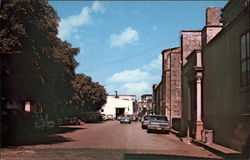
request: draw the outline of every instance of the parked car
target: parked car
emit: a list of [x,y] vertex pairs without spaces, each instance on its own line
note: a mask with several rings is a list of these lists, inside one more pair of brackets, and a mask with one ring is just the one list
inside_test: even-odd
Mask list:
[[112,114],[107,114],[107,120],[114,120],[114,118]]
[[138,121],[138,117],[135,115],[132,116],[132,121]]
[[77,118],[72,118],[69,122],[70,125],[81,125],[85,124],[83,121]]
[[121,125],[123,123],[127,123],[131,124],[131,118],[128,116],[122,116],[120,120]]
[[171,128],[171,126],[169,122],[167,117],[163,115],[154,115],[150,116],[150,117],[147,128],[147,132],[149,133],[154,131],[158,132],[158,131],[162,132],[169,133],[169,132]]
[[120,120],[123,115],[118,115],[116,118],[116,120],[120,121]]
[[142,120],[142,116],[138,116],[138,120],[141,121]]
[[107,118],[106,114],[101,114],[101,119],[102,121],[106,121],[107,119]]
[[152,116],[150,115],[144,115],[141,120],[141,125],[142,129],[147,129],[150,117]]

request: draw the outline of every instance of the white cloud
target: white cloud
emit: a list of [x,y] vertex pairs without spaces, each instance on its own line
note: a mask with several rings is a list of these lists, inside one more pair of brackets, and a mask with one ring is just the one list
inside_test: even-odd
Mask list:
[[92,10],[95,12],[99,12],[104,13],[105,11],[105,9],[103,5],[100,1],[94,1],[93,5],[92,6]]
[[147,72],[141,71],[140,69],[136,69],[134,70],[126,70],[122,72],[119,72],[112,75],[114,76],[111,76],[111,77],[107,79],[107,82],[113,83],[122,82],[136,82],[141,81],[147,79],[151,78],[150,77],[149,73]]
[[[118,91],[119,93],[124,94],[133,94],[139,96],[143,94],[152,93],[152,85],[159,82],[161,78],[162,66],[162,56],[160,53],[156,58],[151,60],[152,61],[147,64],[143,65],[140,67],[136,69],[129,70],[125,70],[120,72],[115,73],[110,77],[106,80],[106,81],[108,85],[107,89],[112,92],[113,92],[114,89]],[[110,86],[114,87],[110,89],[109,86]]]
[[79,15],[71,16],[70,17],[66,19],[62,19],[60,23],[59,24],[59,32],[58,36],[63,39],[70,37],[73,32],[76,31],[75,27],[78,27],[82,25],[89,24],[90,24],[91,19],[90,21],[89,9],[88,7],[84,7]]
[[[161,54],[155,59],[154,59],[148,64],[136,69],[132,70],[125,70],[121,72],[118,72],[114,74],[109,78],[105,81],[108,83],[108,90],[112,92],[113,92],[114,88],[119,92],[123,94],[133,94],[138,96],[147,93],[151,93],[152,89],[151,88],[152,84],[157,83],[159,82],[161,77],[160,75],[162,64],[162,58]],[[109,86],[113,86],[114,87],[110,90]]]
[[126,44],[133,44],[138,41],[139,41],[139,35],[138,31],[137,31],[134,29],[130,27],[128,27],[124,29],[123,32],[118,35],[116,34],[112,34],[110,37],[110,45],[111,49],[113,47],[120,47]]
[[163,68],[162,67],[162,55],[160,54],[157,58],[152,60],[149,64],[143,66],[142,68],[146,70],[159,69]]
[[66,19],[62,19],[59,24],[59,30],[58,37],[65,40],[66,39],[70,38],[72,35],[73,34],[77,32],[77,28],[83,25],[91,24],[92,20],[91,15],[89,15],[93,12],[97,13],[99,12],[104,13],[105,11],[105,9],[102,3],[98,1],[94,1],[92,6],[91,8],[87,7],[83,7],[81,11],[78,15],[71,16]]
[[124,90],[128,93],[138,95],[144,94],[145,92],[150,90],[151,88],[149,84],[147,82],[143,81],[142,82],[130,83],[126,83],[122,86],[123,90]]

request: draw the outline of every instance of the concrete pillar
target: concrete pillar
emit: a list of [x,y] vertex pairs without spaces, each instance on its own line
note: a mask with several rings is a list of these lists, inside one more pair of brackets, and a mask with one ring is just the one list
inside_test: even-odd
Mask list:
[[202,121],[201,118],[201,77],[197,77],[196,84],[196,91],[197,89],[196,94],[196,98],[197,102],[196,100],[197,112],[197,121]]
[[202,95],[201,89],[202,89],[201,85],[202,79],[201,80],[202,76],[202,73],[197,73],[196,80],[196,103],[197,111],[196,128],[196,134],[195,139],[197,140],[201,140],[202,136],[201,135],[203,129],[202,114],[202,97],[201,93]]

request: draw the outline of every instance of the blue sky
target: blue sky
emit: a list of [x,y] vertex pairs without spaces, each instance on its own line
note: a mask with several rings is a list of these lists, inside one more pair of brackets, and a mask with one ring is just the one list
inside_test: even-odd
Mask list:
[[71,43],[75,47],[79,47],[81,51],[76,58],[80,65],[77,67],[76,72],[85,74],[92,77],[93,81],[96,81],[105,86],[106,89],[109,94],[114,94],[114,91],[118,91],[118,94],[129,94],[138,95],[152,93],[152,85],[160,82],[161,76],[161,51],[164,49],[175,47],[180,45],[180,31],[191,29],[202,29],[205,23],[205,12],[206,8],[212,6],[223,7],[227,1],[70,1],[50,1],[49,3],[54,7],[61,19],[59,27],[59,37]]

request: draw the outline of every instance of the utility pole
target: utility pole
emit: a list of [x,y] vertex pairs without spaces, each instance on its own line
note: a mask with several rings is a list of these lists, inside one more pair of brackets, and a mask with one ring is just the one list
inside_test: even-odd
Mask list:
[[118,94],[116,93],[119,91],[115,91],[115,98],[119,98]]

